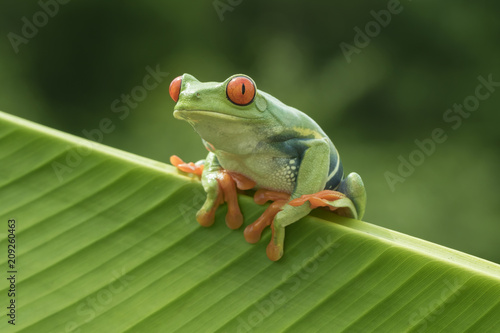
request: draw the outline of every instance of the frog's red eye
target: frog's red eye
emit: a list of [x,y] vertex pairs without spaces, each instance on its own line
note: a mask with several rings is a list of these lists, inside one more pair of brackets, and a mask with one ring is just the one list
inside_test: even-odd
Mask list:
[[182,80],[182,76],[178,76],[172,81],[169,87],[169,93],[172,99],[176,102],[178,101],[181,88]]
[[226,92],[228,99],[232,102],[237,105],[244,106],[249,104],[254,100],[256,90],[255,85],[252,80],[246,77],[242,76],[237,76],[232,79],[227,85]]

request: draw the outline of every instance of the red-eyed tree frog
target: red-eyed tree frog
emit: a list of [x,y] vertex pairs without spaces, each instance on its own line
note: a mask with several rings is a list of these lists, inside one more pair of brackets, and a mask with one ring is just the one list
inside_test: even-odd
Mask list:
[[242,226],[243,220],[238,204],[236,188],[243,190],[256,189],[254,199],[258,204],[274,201],[257,221],[247,226],[244,232],[245,239],[252,244],[258,242],[264,227],[271,225],[272,236],[266,252],[268,257],[275,262],[283,256],[285,227],[296,222],[317,207],[326,207],[340,215],[361,219],[365,211],[366,191],[360,176],[356,173],[351,173],[344,178],[343,169],[337,149],[317,123],[304,113],[283,103],[269,94],[257,89],[255,82],[248,76],[239,74],[231,76],[223,82],[201,82],[188,73],[173,79],[168,92],[175,102],[174,117],[188,122],[202,138],[203,143],[209,152],[205,160],[194,163],[185,163],[176,156],[171,156],[171,163],[181,170],[199,175],[208,198],[197,214],[197,221],[204,226],[213,225],[216,208],[223,202],[229,203],[225,222],[232,230]]

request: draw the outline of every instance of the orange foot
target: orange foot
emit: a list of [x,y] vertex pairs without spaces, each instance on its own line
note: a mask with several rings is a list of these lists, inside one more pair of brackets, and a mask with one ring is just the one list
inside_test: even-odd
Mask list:
[[289,199],[290,195],[286,193],[266,190],[264,189],[260,189],[255,193],[254,197],[254,201],[258,204],[262,205],[268,201],[274,201],[264,212],[256,221],[246,227],[244,232],[244,236],[247,242],[251,243],[255,243],[259,241],[262,233],[265,227],[269,226],[273,221],[276,215],[287,202]]
[[343,193],[336,191],[328,190],[324,190],[313,194],[303,195],[299,198],[292,200],[288,204],[292,206],[300,206],[309,200],[311,210],[319,207],[328,207],[331,211],[335,211],[339,207],[333,207],[329,204],[332,202],[347,197]]
[[214,201],[209,210],[205,210],[202,208],[197,214],[197,220],[201,225],[206,227],[211,226],[214,222],[215,213],[217,209],[222,203],[226,202],[228,206],[228,210],[225,218],[227,226],[232,229],[237,229],[243,224],[243,218],[238,204],[237,195],[237,189],[244,190],[252,188],[255,186],[255,182],[237,173],[230,173],[225,170],[220,170],[217,174],[216,179],[219,185],[219,189],[217,197]]
[[170,156],[170,163],[175,166],[180,170],[187,173],[191,173],[196,175],[201,176],[203,171],[204,166],[202,165],[197,165],[193,162],[185,163],[182,159],[175,155]]

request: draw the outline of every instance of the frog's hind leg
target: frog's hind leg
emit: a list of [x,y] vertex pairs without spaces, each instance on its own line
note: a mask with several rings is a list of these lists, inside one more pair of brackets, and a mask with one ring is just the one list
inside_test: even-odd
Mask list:
[[359,174],[352,172],[347,177],[343,179],[338,189],[339,192],[343,193],[351,200],[354,205],[356,209],[357,214],[356,218],[361,220],[364,215],[366,207],[366,191],[362,180]]
[[352,201],[344,194],[340,192],[331,190],[324,190],[319,192],[302,196],[289,202],[289,205],[296,207],[301,206],[308,201],[311,209],[315,209],[319,207],[326,207],[332,211],[336,211],[337,214],[344,216],[355,218],[357,217],[356,209]]
[[309,201],[311,210],[320,207],[326,207],[340,215],[357,219],[361,219],[364,213],[366,204],[366,192],[360,176],[356,173],[350,173],[341,183],[338,188],[338,191],[329,190],[325,190],[312,194],[304,195],[288,203],[292,206],[300,206]]

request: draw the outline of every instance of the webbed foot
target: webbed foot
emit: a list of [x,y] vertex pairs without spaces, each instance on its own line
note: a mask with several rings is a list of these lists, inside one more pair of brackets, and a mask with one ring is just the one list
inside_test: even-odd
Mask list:
[[[274,201],[257,220],[245,228],[244,235],[247,242],[252,243],[258,242],[265,227],[271,225],[273,236],[272,236],[274,240],[275,235],[273,222],[275,217],[281,210],[284,205],[288,202],[290,195],[286,193],[261,189],[254,194],[254,201],[258,204],[262,205],[268,201]],[[278,260],[282,254],[282,247],[281,250],[277,247],[273,246],[273,241],[272,239],[267,248],[266,252],[269,258],[274,261]]]
[[296,207],[300,206],[309,201],[311,210],[320,207],[325,207],[333,211],[340,215],[353,218],[357,218],[358,216],[356,209],[353,202],[346,195],[342,193],[337,191],[328,190],[325,190],[312,194],[303,195],[297,199],[291,200],[288,204],[292,206]]
[[[238,204],[237,195],[237,188],[243,190],[251,189],[255,186],[255,182],[242,175],[235,173],[230,173],[220,167],[215,155],[210,154],[205,161],[185,163],[182,159],[175,155],[170,157],[171,164],[175,166],[181,171],[201,176],[203,185],[207,195],[206,201],[196,215],[196,218],[200,225],[207,227],[211,226],[214,222],[216,210],[222,204],[226,202],[228,206],[228,210],[226,216],[226,223],[229,228],[233,229],[237,229],[243,224],[243,218]],[[206,171],[205,164],[207,165]]]
[[172,155],[170,158],[170,163],[176,167],[181,171],[188,173],[194,174],[198,176],[201,176],[203,172],[204,166],[203,164],[196,164],[192,162],[186,163],[180,158],[176,155]]
[[215,213],[217,209],[222,203],[226,202],[228,206],[228,210],[225,218],[227,226],[231,229],[237,229],[243,224],[243,218],[238,204],[237,195],[236,184],[232,177],[224,170],[220,170],[216,174],[215,180],[217,181],[217,189],[207,194],[207,198],[203,206],[198,212],[196,216],[197,220],[201,225],[206,227],[210,226],[214,223]]

